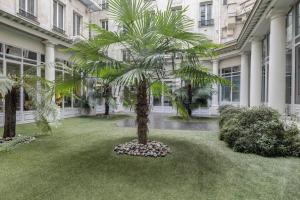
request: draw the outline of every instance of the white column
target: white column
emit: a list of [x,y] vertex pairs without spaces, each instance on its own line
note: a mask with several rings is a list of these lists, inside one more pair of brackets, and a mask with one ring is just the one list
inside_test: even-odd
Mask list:
[[271,13],[270,41],[270,54],[269,59],[270,57],[269,66],[269,98],[268,105],[283,114],[285,111],[285,102],[286,82],[285,77],[286,79],[286,19],[284,13],[277,12],[279,13]]
[[249,106],[249,59],[248,54],[244,53],[242,53],[241,58],[241,76],[240,93],[240,106],[245,107]]
[[53,43],[49,42],[45,42],[45,76],[46,80],[51,81],[55,81],[55,45]]
[[250,85],[250,106],[260,106],[261,104],[261,90],[262,62],[262,41],[258,38],[253,38],[253,40],[251,44],[251,66]]
[[[213,84],[213,88],[214,94],[212,96],[212,107],[217,107],[219,106],[218,91],[218,86],[216,83],[214,86]],[[213,63],[213,73],[214,75],[218,75],[219,74],[218,69],[219,71],[219,62],[218,60],[214,60]]]

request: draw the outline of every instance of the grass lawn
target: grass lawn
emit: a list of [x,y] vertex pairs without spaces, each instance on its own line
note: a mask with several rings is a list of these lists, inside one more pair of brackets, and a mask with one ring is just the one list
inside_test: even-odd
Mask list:
[[[164,158],[159,159],[121,156],[116,156],[112,150],[116,144],[128,141],[135,137],[135,129],[129,128],[121,128],[114,126],[115,121],[96,118],[74,118],[63,121],[63,126],[59,127],[52,135],[39,137],[31,144],[21,145],[9,152],[0,152],[0,200],[15,200],[19,199],[30,200],[127,200],[185,200],[218,199],[222,200],[247,199],[285,200],[292,199],[300,199],[300,158],[264,158],[259,156],[236,153],[227,148],[223,142],[219,141],[217,133],[190,131],[151,130],[151,139],[162,141],[171,147],[172,154]],[[18,134],[33,134],[36,130],[33,124],[18,126]]]

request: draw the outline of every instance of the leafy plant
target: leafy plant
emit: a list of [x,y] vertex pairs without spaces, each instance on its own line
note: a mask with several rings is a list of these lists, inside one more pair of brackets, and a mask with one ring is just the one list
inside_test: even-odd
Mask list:
[[299,135],[299,131],[296,125],[285,125],[280,119],[279,113],[272,109],[267,107],[245,108],[226,107],[221,109],[220,134],[220,139],[224,141],[235,151],[246,153],[253,153],[264,156],[299,156],[300,148],[299,144],[300,140]]

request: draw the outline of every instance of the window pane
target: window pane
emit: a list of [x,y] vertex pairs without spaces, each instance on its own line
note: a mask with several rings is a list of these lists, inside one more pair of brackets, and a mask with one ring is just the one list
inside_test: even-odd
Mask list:
[[27,0],[20,0],[19,2],[19,6],[21,10],[25,11],[26,7],[26,3],[24,2]]
[[34,5],[34,1],[36,0],[27,0],[28,1],[28,5],[27,8],[28,8],[27,12],[33,15],[35,14],[34,10],[35,12]]
[[293,28],[293,18],[292,11],[288,14],[286,22],[287,29],[286,27],[287,37],[287,41],[291,41],[293,36],[293,32],[292,34]]
[[300,47],[298,47],[300,46],[296,47],[296,85],[295,90],[296,88],[295,95],[295,102],[296,104],[300,104]]
[[212,18],[212,4],[208,4],[207,7],[207,20],[211,20]]
[[77,35],[80,35],[81,25],[81,18],[78,14],[77,16]]
[[235,102],[239,102],[240,100],[240,76],[235,76],[233,77],[232,78],[232,101]]
[[[8,61],[7,66],[7,74],[10,75],[15,75],[20,76],[21,74],[21,66],[19,64],[9,63]],[[17,96],[17,109],[19,112],[20,108],[20,89],[18,89]]]
[[54,26],[58,26],[57,21],[57,3],[55,0],[53,3],[53,22]]
[[[34,105],[33,98],[36,98],[35,91],[35,89],[29,92],[30,91],[26,91],[27,88],[26,88],[24,88],[24,105],[23,107],[24,111],[34,110],[35,109]],[[36,76],[37,74],[37,67],[35,66],[28,65],[24,65],[23,69],[24,71],[24,75]],[[29,89],[29,90],[32,88],[28,88]]]
[[300,34],[300,3],[298,3],[296,9],[296,35]]
[[290,49],[287,53],[286,58],[286,64],[287,62],[286,71],[286,102],[287,104],[291,104],[292,82],[292,52]]
[[[222,101],[225,101],[230,102],[231,100],[231,87],[229,86],[222,86]],[[231,82],[231,77],[224,77],[225,79]]]
[[22,57],[22,49],[15,47],[7,45],[6,46],[6,54],[12,55],[20,57]]
[[0,60],[0,74],[3,74],[3,60]]
[[58,27],[61,29],[63,29],[63,16],[64,18],[63,9],[63,5],[60,5],[59,3],[58,8],[58,20],[59,20],[58,24],[59,22]]
[[76,34],[76,15],[77,14],[73,13],[73,36],[77,35]]

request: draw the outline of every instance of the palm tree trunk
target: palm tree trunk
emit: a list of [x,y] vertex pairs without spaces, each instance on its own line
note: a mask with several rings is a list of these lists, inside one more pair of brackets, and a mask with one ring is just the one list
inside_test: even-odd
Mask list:
[[112,94],[111,87],[109,86],[107,86],[105,90],[105,115],[109,115],[110,106],[109,105],[109,99],[112,95],[111,92]]
[[17,93],[17,88],[14,87],[6,94],[5,99],[5,116],[4,129],[3,138],[11,138],[15,137],[16,133],[16,119]]
[[138,136],[138,142],[141,144],[147,144],[147,140],[148,140],[147,136],[148,132],[148,121],[149,121],[148,117],[149,111],[149,107],[147,99],[147,86],[146,81],[143,81],[139,83],[137,90],[137,102],[136,106],[137,120],[138,128],[137,132]]
[[190,83],[188,86],[187,92],[188,100],[187,109],[189,117],[193,116],[192,115],[191,102],[192,104],[192,87]]
[[108,116],[109,114],[109,108],[110,110],[108,99],[109,98],[105,98],[105,114],[104,115]]

